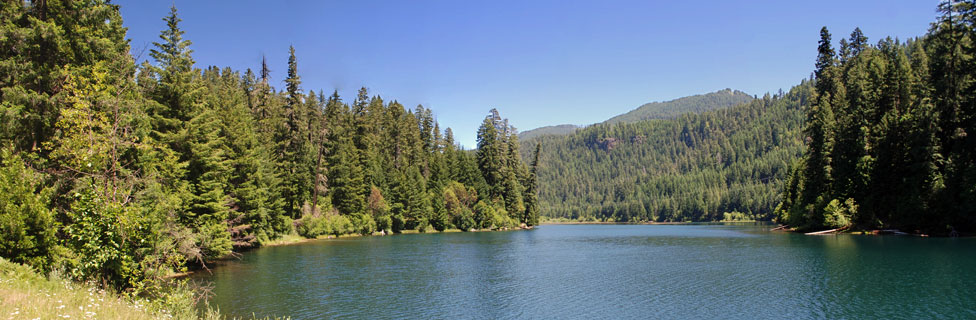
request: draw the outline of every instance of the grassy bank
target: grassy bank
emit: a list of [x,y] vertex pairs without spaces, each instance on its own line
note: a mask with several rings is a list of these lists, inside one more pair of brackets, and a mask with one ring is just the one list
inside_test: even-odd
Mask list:
[[[166,310],[145,299],[133,299],[99,289],[94,286],[77,283],[52,277],[44,277],[29,267],[10,262],[0,257],[0,318],[13,319],[135,319],[186,318],[197,313],[191,306],[185,310]],[[210,318],[220,318],[215,314],[210,314]]]
[[0,319],[129,319],[133,320],[148,319],[224,319],[217,310],[206,308],[201,312],[194,303],[193,294],[189,289],[178,287],[168,294],[156,300],[129,297],[116,293],[100,289],[96,286],[62,279],[57,276],[45,277],[27,266],[11,262],[0,257]]

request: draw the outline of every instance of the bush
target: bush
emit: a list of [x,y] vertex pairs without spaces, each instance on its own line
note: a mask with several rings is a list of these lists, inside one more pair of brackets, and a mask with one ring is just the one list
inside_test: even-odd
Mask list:
[[329,234],[332,232],[325,216],[321,215],[306,215],[296,222],[296,230],[301,237],[310,238],[315,238],[319,236]]
[[495,209],[492,205],[487,202],[482,200],[477,203],[474,207],[474,219],[478,229],[488,229],[492,228],[495,224],[494,219],[496,215],[495,213]]
[[463,231],[469,231],[470,229],[474,229],[478,228],[478,225],[474,218],[473,213],[468,210],[463,210],[459,215],[454,218],[454,225]]
[[79,280],[108,280],[116,287],[124,287],[125,279],[130,274],[119,274],[121,270],[131,270],[133,262],[132,257],[124,248],[127,244],[122,237],[123,232],[117,222],[121,212],[117,207],[103,201],[91,190],[87,189],[75,194],[75,199],[67,216],[73,221],[64,230],[68,237],[66,243],[80,258],[73,262],[70,272],[72,277]]
[[315,238],[324,235],[331,235],[338,236],[357,232],[356,227],[349,218],[333,211],[326,214],[310,214],[303,217],[297,221],[296,229],[301,236],[308,238]]
[[850,225],[851,223],[851,217],[857,214],[858,207],[853,199],[848,198],[842,205],[838,199],[831,200],[824,209],[824,225],[831,228],[838,228]]
[[495,217],[492,219],[494,223],[492,229],[511,228],[516,228],[519,224],[517,220],[509,215],[507,211],[504,207],[495,207]]
[[327,221],[331,226],[332,231],[331,235],[338,236],[346,234],[351,234],[357,232],[355,227],[349,218],[343,215],[331,215],[327,217]]
[[392,232],[393,221],[391,216],[387,214],[388,215],[384,215],[376,217],[375,220],[377,230]]
[[46,205],[51,191],[46,188],[37,188],[41,180],[41,176],[25,166],[22,159],[18,156],[12,156],[5,150],[0,156],[4,160],[0,169],[0,255],[18,263],[25,263],[46,273],[51,270],[57,245],[55,235],[56,229],[52,211]]
[[376,231],[377,227],[376,221],[368,215],[364,214],[354,214],[351,219],[354,231],[359,233],[361,235],[369,235]]

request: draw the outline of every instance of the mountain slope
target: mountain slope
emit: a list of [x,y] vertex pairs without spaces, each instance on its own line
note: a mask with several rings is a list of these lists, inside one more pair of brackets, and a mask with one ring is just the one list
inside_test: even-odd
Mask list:
[[645,104],[633,110],[606,120],[603,124],[611,124],[631,122],[653,119],[672,119],[686,113],[700,113],[717,109],[730,107],[754,101],[754,97],[738,90],[724,89],[715,92],[685,97],[665,102],[654,102]]
[[615,221],[711,221],[727,219],[770,219],[791,163],[802,154],[801,126],[803,118],[802,106],[806,105],[812,89],[808,82],[803,82],[788,93],[754,100],[744,105],[705,112],[684,114],[676,118],[594,125],[565,136],[542,136],[526,143],[522,154],[527,160],[536,143],[540,143],[542,150],[538,169],[541,215],[551,218]]
[[552,135],[556,136],[563,135],[568,135],[573,133],[577,131],[580,127],[576,125],[566,124],[561,124],[563,125],[546,126],[533,129],[529,130],[519,133],[519,140],[523,141],[529,139],[536,138],[540,136],[547,135]]

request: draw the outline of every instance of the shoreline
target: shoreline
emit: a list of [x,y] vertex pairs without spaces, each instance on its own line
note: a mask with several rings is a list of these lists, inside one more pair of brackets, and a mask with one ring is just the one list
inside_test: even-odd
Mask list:
[[975,238],[976,234],[966,234],[960,233],[954,236],[947,234],[935,234],[912,232],[906,232],[896,229],[855,230],[846,229],[842,230],[799,231],[795,228],[790,228],[784,225],[779,225],[779,227],[768,230],[775,232],[781,232],[815,236],[847,235],[870,236],[902,236],[928,238]]
[[536,226],[508,228],[495,230],[487,229],[473,229],[469,231],[465,231],[458,229],[447,229],[443,231],[421,232],[418,230],[404,230],[399,233],[392,233],[375,232],[369,235],[353,234],[349,234],[337,236],[331,235],[325,235],[314,238],[306,238],[292,234],[287,235],[263,245],[245,250],[240,252],[234,252],[224,257],[211,261],[206,261],[206,267],[173,274],[165,276],[165,278],[183,278],[190,277],[203,271],[209,271],[209,270],[234,261],[240,260],[241,255],[248,252],[270,247],[288,246],[320,241],[328,241],[352,238],[379,237],[413,234],[427,234],[460,233],[467,232],[471,233],[482,232],[503,232],[533,230]]
[[652,221],[648,222],[612,222],[590,221],[553,221],[541,222],[539,226],[550,225],[685,225],[708,224],[739,223],[771,223],[771,221],[747,220],[741,221],[713,221],[691,222],[656,222]]

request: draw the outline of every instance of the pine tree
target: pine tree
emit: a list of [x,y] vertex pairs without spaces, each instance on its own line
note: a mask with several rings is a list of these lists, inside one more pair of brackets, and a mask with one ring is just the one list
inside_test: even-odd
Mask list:
[[311,200],[311,195],[315,180],[315,175],[311,172],[317,157],[313,157],[309,139],[312,134],[309,129],[311,123],[308,117],[310,112],[305,104],[305,98],[301,91],[301,80],[298,74],[297,63],[294,47],[289,47],[289,53],[287,77],[285,81],[287,96],[283,110],[284,125],[278,129],[275,139],[278,144],[279,170],[283,175],[283,198],[285,205],[285,214],[297,219],[300,215],[302,207],[306,202]]
[[[530,170],[523,184],[525,188],[523,197],[525,205],[525,212],[524,216],[521,220],[529,226],[539,225],[539,211],[537,181],[537,175],[539,163],[539,159],[541,150],[541,143],[537,141],[530,165]],[[640,207],[643,211],[643,206]]]
[[504,196],[504,187],[503,185],[505,177],[504,171],[505,163],[504,145],[500,131],[501,119],[496,109],[492,109],[479,128],[477,138],[478,145],[477,154],[477,160],[478,166],[485,180],[489,187],[489,194],[492,199],[498,198]]
[[55,135],[55,127],[66,98],[63,88],[63,82],[71,70],[83,70],[103,62],[113,72],[113,76],[128,77],[132,74],[132,59],[118,7],[103,1],[90,1],[80,2],[51,0],[47,1],[5,1],[0,12],[2,43],[0,51],[0,113],[0,142],[4,145],[13,144],[17,151],[29,151],[46,155],[43,145]]
[[831,46],[831,36],[825,26],[821,31],[815,75],[816,75],[816,101],[807,112],[807,125],[803,132],[807,135],[807,149],[804,166],[803,182],[800,205],[802,210],[806,212],[806,225],[814,227],[822,226],[823,220],[820,210],[823,204],[822,195],[828,193],[830,184],[829,169],[830,161],[829,157],[831,143],[829,135],[832,129],[833,113],[831,103],[835,101],[833,98],[835,81],[833,77],[835,58],[835,54]]
[[205,96],[210,93],[201,81],[200,71],[193,67],[192,51],[189,47],[191,41],[183,39],[184,32],[179,27],[180,20],[175,7],[171,7],[170,13],[165,19],[168,27],[160,35],[161,42],[154,43],[155,47],[150,54],[157,62],[158,66],[150,71],[155,72],[158,80],[152,95],[156,103],[149,111],[153,118],[153,130],[159,140],[168,144],[177,154],[181,163],[177,168],[186,168],[181,179],[188,184],[184,187],[176,180],[166,187],[168,191],[180,195],[182,206],[177,208],[177,216],[180,223],[193,229],[196,234],[197,245],[206,259],[216,258],[230,253],[232,244],[226,223],[230,213],[229,207],[230,199],[225,189],[231,167],[226,152],[226,141],[222,134],[221,122],[214,105],[205,103]]

